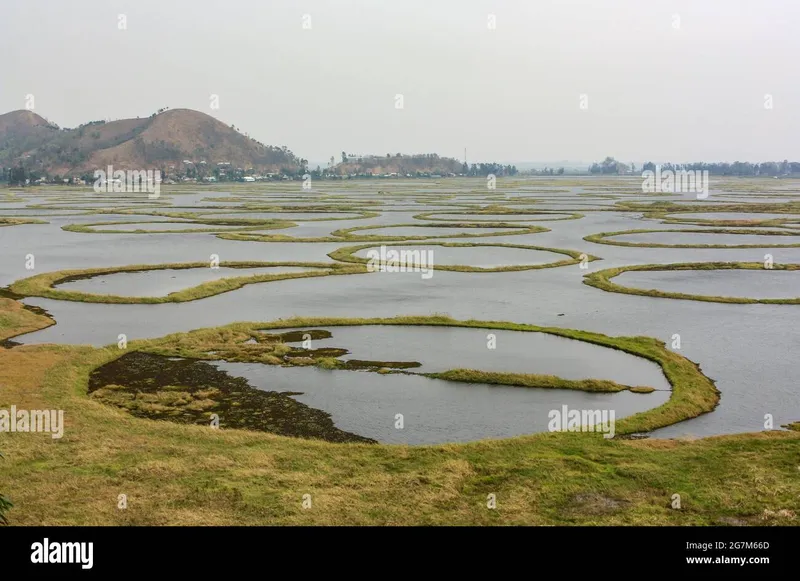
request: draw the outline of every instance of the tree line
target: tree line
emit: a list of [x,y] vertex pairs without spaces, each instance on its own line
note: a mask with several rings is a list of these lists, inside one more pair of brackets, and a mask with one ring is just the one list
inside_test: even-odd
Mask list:
[[[773,177],[800,175],[800,162],[791,162],[784,160],[779,162],[774,161],[757,163],[736,161],[732,163],[724,162],[665,163],[657,165],[661,171],[708,171],[709,175],[748,177],[766,176]],[[592,164],[589,169],[589,173],[605,175],[628,174],[637,172],[635,163],[627,164],[618,161],[612,157],[607,157],[602,162]],[[641,171],[656,171],[657,163],[647,162],[641,166]]]

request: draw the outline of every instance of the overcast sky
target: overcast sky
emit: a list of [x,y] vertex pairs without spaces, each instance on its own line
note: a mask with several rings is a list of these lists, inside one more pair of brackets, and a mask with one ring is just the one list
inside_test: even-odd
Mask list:
[[[469,161],[594,161],[610,155],[624,161],[729,161],[800,160],[800,0],[1,0],[0,51],[5,57],[0,83],[0,113],[25,107],[26,95],[33,94],[35,111],[64,127],[98,119],[148,116],[160,107],[197,109],[212,115],[267,144],[283,145],[315,163],[346,152],[368,154],[432,152],[462,158],[466,147]],[[211,109],[212,95],[218,95],[219,109]],[[120,13],[125,15],[127,28],[120,29]],[[402,95],[402,109],[397,109],[396,95]]]

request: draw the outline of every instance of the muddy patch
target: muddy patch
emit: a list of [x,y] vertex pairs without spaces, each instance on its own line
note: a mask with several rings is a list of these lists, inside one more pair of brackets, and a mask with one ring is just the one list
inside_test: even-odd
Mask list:
[[291,396],[303,392],[277,392],[254,389],[245,378],[232,376],[209,363],[191,359],[176,359],[134,351],[100,367],[91,373],[88,388],[90,397],[104,403],[125,409],[136,417],[188,424],[211,425],[213,413],[219,417],[219,427],[263,431],[286,436],[318,439],[334,442],[373,442],[375,441],[336,428],[329,414],[296,401]]

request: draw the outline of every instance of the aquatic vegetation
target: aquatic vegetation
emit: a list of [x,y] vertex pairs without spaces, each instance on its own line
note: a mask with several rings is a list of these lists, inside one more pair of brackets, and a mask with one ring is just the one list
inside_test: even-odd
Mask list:
[[584,284],[610,292],[629,294],[652,297],[725,303],[748,304],[800,304],[800,297],[794,298],[767,298],[763,299],[742,297],[734,297],[699,295],[629,287],[614,283],[610,280],[624,272],[637,271],[712,270],[728,270],[735,269],[764,271],[763,276],[769,277],[770,271],[792,271],[800,269],[800,264],[774,264],[769,268],[765,268],[764,263],[728,262],[707,262],[699,263],[652,264],[626,266],[607,269],[584,275]]
[[234,268],[283,267],[308,267],[314,271],[270,274],[256,274],[238,277],[221,278],[159,297],[138,297],[107,295],[57,289],[56,285],[72,281],[90,278],[101,275],[171,269],[211,268],[211,263],[193,263],[177,263],[84,269],[59,271],[41,274],[14,282],[9,288],[12,292],[22,296],[35,296],[60,300],[99,303],[132,304],[156,304],[186,302],[200,299],[239,289],[245,285],[300,278],[348,274],[356,274],[368,272],[362,266],[327,263],[281,262],[220,262],[218,266]]
[[[729,229],[639,229],[598,233],[586,236],[582,239],[590,242],[618,246],[660,248],[781,248],[800,247],[800,242],[791,242],[793,236],[800,236],[800,232],[791,232],[782,230]],[[613,237],[634,234],[648,234],[646,233],[717,234],[752,235],[756,236],[761,235],[784,236],[789,237],[786,244],[764,243],[742,244],[670,244],[643,242],[639,243],[635,242],[614,240]]]
[[[205,219],[191,222],[183,220],[171,220],[155,222],[141,222],[141,224],[197,224],[198,228],[188,228],[184,229],[176,228],[166,230],[139,228],[134,230],[114,229],[97,229],[98,226],[121,225],[135,224],[135,222],[119,221],[98,222],[86,224],[72,224],[61,226],[63,230],[71,232],[103,234],[169,234],[192,233],[213,233],[220,232],[221,228],[204,228],[203,225],[212,226],[219,226],[228,231],[241,231],[288,228],[295,226],[293,222],[272,220],[237,220],[233,219],[227,220],[222,219],[216,220]],[[234,226],[240,226],[237,228],[228,228]]]
[[[431,264],[427,266],[435,270],[465,272],[508,272],[558,267],[599,260],[601,258],[576,251],[526,245],[519,245],[507,243],[491,244],[438,242],[422,242],[400,243],[395,242],[384,245],[388,247],[396,246],[400,247],[413,246],[438,246],[450,248],[486,247],[501,248],[511,248],[549,252],[568,256],[570,259],[541,264],[527,264],[490,267],[479,267],[468,265]],[[374,243],[340,248],[328,254],[330,258],[343,262],[363,264],[369,263],[369,259],[356,256],[354,255],[361,250],[375,248]]]

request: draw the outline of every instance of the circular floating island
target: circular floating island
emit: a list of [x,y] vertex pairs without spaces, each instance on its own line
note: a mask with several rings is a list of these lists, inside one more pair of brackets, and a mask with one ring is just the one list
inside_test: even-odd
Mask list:
[[415,215],[413,219],[452,222],[456,221],[479,222],[489,221],[494,222],[534,222],[572,220],[582,218],[583,214],[575,212],[565,212],[541,210],[514,210],[502,206],[482,210],[450,212],[443,211],[427,212]]
[[[584,237],[584,240],[599,244],[632,247],[668,248],[781,248],[800,247],[800,232],[788,230],[721,229],[636,229],[611,232],[598,233]],[[682,243],[675,240],[688,239],[692,241]]]
[[[800,304],[800,298],[796,295],[800,280],[800,273],[793,274],[800,269],[800,264],[777,264],[730,262],[709,262],[705,263],[686,263],[637,265],[606,269],[589,274],[584,277],[584,284],[610,292],[662,298],[691,300],[724,303],[755,304]],[[660,282],[663,288],[642,288],[614,283],[611,279],[627,273],[679,273],[664,275]],[[731,288],[736,289],[738,293],[756,292],[764,288],[765,277],[770,277],[772,297],[759,298],[750,296],[722,296],[681,292],[673,289],[693,285],[697,290],[716,289],[722,287],[728,292]],[[631,277],[631,284],[659,285],[658,277],[641,277],[637,279]],[[702,271],[705,276],[693,279],[684,275],[692,271]],[[735,276],[731,276],[735,272],[745,273],[737,281]],[[729,276],[720,276],[720,272],[725,272]],[[782,295],[775,298],[774,294]]]
[[[549,229],[537,226],[527,226],[497,222],[488,222],[484,224],[463,223],[451,224],[407,224],[362,226],[334,231],[331,235],[350,240],[368,240],[403,241],[445,238],[465,238],[515,235],[545,232]],[[381,230],[397,231],[401,231],[394,235],[381,233],[365,234],[359,233]]]
[[[550,230],[541,226],[486,222],[481,224],[467,223],[448,224],[444,223],[421,224],[417,223],[408,224],[359,226],[332,231],[329,236],[311,237],[295,237],[282,234],[263,234],[255,232],[225,232],[216,234],[218,238],[229,240],[267,242],[301,242],[306,243],[351,242],[396,242],[441,239],[470,238],[518,235],[545,232]],[[370,233],[358,234],[362,231],[405,229],[403,233],[387,234]]]
[[[71,224],[63,226],[63,230],[71,232],[103,234],[169,234],[192,233],[217,233],[221,231],[246,231],[258,229],[277,229],[293,227],[294,223],[285,221],[251,220],[195,220],[191,221],[181,220],[143,221],[139,222],[119,221],[97,222],[85,224]],[[97,228],[103,226],[117,226],[114,228]],[[147,224],[148,228],[141,228],[141,224]],[[203,226],[214,226],[209,228]]]
[[[94,303],[135,304],[152,304],[186,302],[200,299],[239,289],[245,285],[297,278],[363,273],[367,270],[362,266],[332,263],[276,262],[219,262],[219,269],[212,267],[211,262],[199,263],[177,263],[154,265],[134,265],[130,266],[57,271],[38,275],[17,281],[10,285],[9,290],[13,293],[21,296]],[[158,292],[153,297],[152,290],[155,286],[163,289],[163,281],[154,280],[151,276],[159,271],[167,271],[168,275],[176,279],[179,271],[194,270],[186,279],[187,283],[200,282],[196,286],[182,287],[178,290],[168,289],[166,294]],[[151,292],[149,296],[137,296],[87,292],[98,287],[98,277],[102,277],[112,290],[138,288]],[[125,275],[140,277],[128,280]],[[235,276],[241,272],[249,274]]]
[[[152,340],[130,342],[125,356],[109,352],[90,375],[89,394],[93,399],[122,408],[139,417],[207,426],[209,414],[218,413],[221,428],[241,428],[336,442],[370,442],[426,444],[508,437],[540,431],[579,431],[587,437],[614,437],[648,431],[714,410],[720,394],[694,363],[667,349],[662,341],[645,337],[612,337],[583,331],[499,322],[461,321],[435,316],[382,319],[293,319],[264,323],[240,323]],[[553,427],[554,418],[570,410],[607,411],[606,420],[598,429]]]
[[[415,265],[435,270],[467,272],[493,272],[518,271],[559,267],[597,260],[597,257],[572,250],[533,246],[500,243],[495,244],[462,243],[446,242],[403,242],[381,245],[371,244],[343,247],[328,254],[332,259],[344,262],[364,264],[373,269],[383,268],[390,272],[392,264],[406,267]],[[471,261],[467,265],[461,261]],[[560,259],[559,255],[569,257]]]
[[800,219],[800,215],[796,207],[787,208],[785,212],[775,212],[775,208],[762,211],[737,205],[729,209],[723,210],[716,206],[710,206],[703,210],[691,210],[687,211],[674,207],[669,210],[645,210],[644,217],[650,219],[657,219],[668,224],[682,224],[704,226],[735,227],[762,227],[781,226],[787,223],[797,223]]
[[239,208],[217,209],[213,211],[199,212],[194,211],[186,212],[169,212],[159,213],[161,215],[198,221],[210,220],[214,221],[219,220],[225,221],[240,220],[256,220],[260,222],[293,221],[309,222],[324,221],[353,220],[365,219],[380,216],[375,212],[355,210],[319,209],[313,209],[300,211],[296,208],[290,209],[254,208],[241,207]]

